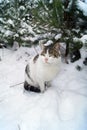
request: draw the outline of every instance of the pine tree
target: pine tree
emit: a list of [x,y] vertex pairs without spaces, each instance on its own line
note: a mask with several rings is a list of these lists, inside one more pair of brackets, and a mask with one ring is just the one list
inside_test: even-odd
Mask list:
[[0,19],[1,17],[0,24],[1,29],[2,27],[0,35],[1,39],[2,39],[11,45],[13,45],[14,41],[18,42],[19,44],[23,44],[25,42],[23,38],[21,37],[28,37],[30,35],[34,35],[34,33],[32,29],[32,27],[31,29],[29,25],[30,23],[30,5],[31,3],[27,1],[29,0],[13,0],[9,2],[6,2],[6,0],[5,1],[3,0],[0,6],[0,10],[3,12],[0,12]]
[[33,13],[35,17],[35,19],[41,23],[43,23],[44,25],[48,24],[47,25],[53,26],[58,28],[59,27],[63,24],[63,10],[62,1],[60,0],[54,0],[51,2],[47,0],[40,0],[37,2],[37,6],[33,11]]
[[87,16],[86,16],[82,13],[84,12],[78,9],[78,15],[77,24],[83,32],[85,30],[87,29]]
[[74,28],[76,24],[77,8],[77,0],[64,0],[64,16],[65,26],[68,28]]

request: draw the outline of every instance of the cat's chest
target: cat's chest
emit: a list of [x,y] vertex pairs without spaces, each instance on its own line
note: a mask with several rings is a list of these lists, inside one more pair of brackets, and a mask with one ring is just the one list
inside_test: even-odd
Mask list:
[[53,79],[57,74],[58,70],[58,66],[47,65],[39,64],[38,65],[38,70],[37,68],[38,72],[37,74],[39,74],[39,78],[43,78],[44,81],[48,81]]

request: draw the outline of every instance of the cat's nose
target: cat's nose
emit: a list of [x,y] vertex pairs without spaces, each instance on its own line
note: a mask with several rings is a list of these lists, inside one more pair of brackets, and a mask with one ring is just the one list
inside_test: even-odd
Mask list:
[[49,61],[48,60],[48,58],[45,58],[45,62]]

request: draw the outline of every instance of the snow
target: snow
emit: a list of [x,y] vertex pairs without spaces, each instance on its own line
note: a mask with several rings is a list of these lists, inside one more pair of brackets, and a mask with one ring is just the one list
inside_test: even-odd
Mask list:
[[62,36],[62,34],[58,34],[55,36],[55,40],[57,40],[61,38]]
[[24,6],[20,6],[19,10],[25,10],[25,7]]
[[[9,36],[13,35],[13,32],[9,30],[6,30],[4,35],[8,37]],[[3,31],[4,31],[4,30],[3,29]]]
[[21,24],[22,28],[24,28],[28,30],[28,32],[29,32],[33,35],[35,35],[35,33],[32,28],[31,26],[26,23],[22,21],[21,20]]
[[[38,93],[29,92],[25,92],[23,88],[23,84],[18,85],[16,86],[12,86],[23,82],[24,82],[24,73],[25,67],[31,56],[36,54],[35,48],[31,47],[33,48],[20,47],[17,51],[14,51],[6,49],[0,49],[0,55],[2,59],[2,61],[0,61],[0,130],[87,130],[87,66],[85,66],[81,63],[84,57],[83,50],[82,48],[81,52],[83,56],[83,58],[76,62],[74,63],[67,64],[63,63],[62,64],[60,72],[56,78],[52,83],[52,86],[45,91],[45,93],[38,94]],[[80,65],[83,69],[80,71],[76,70],[76,65]],[[38,52],[40,51],[40,50],[39,46],[35,47]]]
[[4,23],[3,19],[1,18],[0,17],[0,22],[3,23]]
[[83,44],[87,43],[87,35],[83,35],[80,39],[80,41],[84,42],[83,43]]
[[87,3],[87,0],[85,0],[85,3]]
[[50,4],[53,3],[53,0],[50,0],[49,2]]
[[52,40],[49,40],[43,45],[48,46],[50,45],[54,43],[53,42]]
[[87,15],[87,3],[85,1],[85,3],[79,0],[78,0],[77,4],[78,8],[79,9],[84,12],[83,13],[86,17]]
[[14,24],[12,20],[10,19],[6,22],[9,24],[13,26],[14,28]]

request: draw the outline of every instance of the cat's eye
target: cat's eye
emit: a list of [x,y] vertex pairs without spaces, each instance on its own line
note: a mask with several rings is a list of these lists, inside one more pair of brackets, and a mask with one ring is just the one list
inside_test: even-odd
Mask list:
[[49,55],[49,57],[52,57],[52,55]]
[[54,58],[55,58],[59,57],[58,53],[54,53]]
[[45,56],[45,53],[41,53],[42,56]]
[[57,57],[56,53],[55,55],[54,53],[54,57]]
[[49,57],[53,57],[53,59],[56,55],[53,53],[52,52],[49,56]]
[[53,54],[49,54],[49,57],[54,57]]

